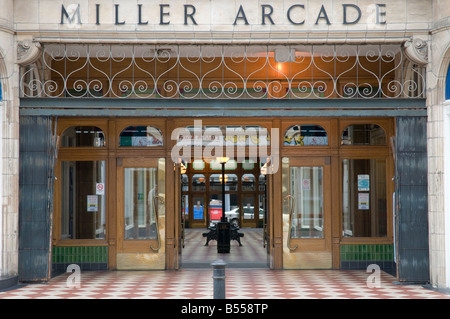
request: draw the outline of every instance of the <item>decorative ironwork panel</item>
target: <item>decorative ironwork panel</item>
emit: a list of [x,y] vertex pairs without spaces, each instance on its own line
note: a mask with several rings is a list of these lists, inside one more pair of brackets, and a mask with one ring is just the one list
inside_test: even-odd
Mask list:
[[185,46],[129,45],[101,45],[49,44],[43,46],[41,58],[36,62],[21,69],[20,85],[22,97],[122,98],[181,99],[246,99],[363,98],[423,98],[425,94],[424,66],[420,66],[407,59],[401,45],[298,45],[286,46],[254,45],[244,46],[222,45]]

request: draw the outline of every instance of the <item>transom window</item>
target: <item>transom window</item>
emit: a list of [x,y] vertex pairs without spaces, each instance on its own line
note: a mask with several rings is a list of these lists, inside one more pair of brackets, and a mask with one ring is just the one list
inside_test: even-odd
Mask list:
[[61,137],[61,147],[101,147],[105,146],[105,137],[103,131],[99,128],[95,126],[72,126],[65,130]]
[[379,125],[373,124],[354,124],[356,125],[351,125],[345,128],[343,132],[341,141],[342,145],[386,145],[386,136],[384,130]]
[[284,145],[291,146],[321,146],[328,145],[328,138],[327,133],[323,127],[318,125],[293,125],[286,130],[284,137]]
[[158,128],[151,126],[127,126],[120,134],[120,139],[119,146],[142,147],[146,147],[163,146],[163,137],[161,132]]

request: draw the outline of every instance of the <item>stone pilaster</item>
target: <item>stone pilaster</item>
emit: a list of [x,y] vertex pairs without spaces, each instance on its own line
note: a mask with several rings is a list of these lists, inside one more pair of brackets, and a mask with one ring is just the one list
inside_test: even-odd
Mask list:
[[17,283],[18,269],[18,230],[19,166],[19,108],[18,85],[18,70],[15,63],[16,59],[14,28],[12,23],[13,19],[13,1],[9,0],[0,0],[0,6],[2,9],[0,13],[0,78],[2,89],[2,101],[0,101],[0,193],[1,199],[0,220],[0,289]]
[[430,275],[431,284],[438,288],[450,288],[450,265],[449,260],[450,248],[448,244],[450,233],[450,207],[450,202],[448,198],[450,190],[450,182],[449,178],[450,170],[449,160],[450,132],[449,126],[450,122],[450,104],[445,102],[445,90],[446,82],[445,78],[450,60],[449,54],[450,40],[450,23],[445,23],[448,19],[449,10],[447,1],[435,0],[433,4],[433,17],[432,35],[429,56],[430,63],[427,70],[427,96],[428,118],[428,163],[429,229]]

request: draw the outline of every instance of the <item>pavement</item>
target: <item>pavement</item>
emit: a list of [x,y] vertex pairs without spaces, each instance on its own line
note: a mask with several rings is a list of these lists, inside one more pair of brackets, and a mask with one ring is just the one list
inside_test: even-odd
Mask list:
[[[225,299],[256,300],[322,299],[450,299],[449,290],[437,290],[421,284],[400,284],[395,282],[396,278],[382,271],[378,273],[368,273],[362,270],[281,270],[238,268],[225,269]],[[186,269],[175,271],[85,271],[78,274],[72,273],[66,273],[59,275],[44,283],[21,283],[17,286],[5,291],[0,291],[0,299],[159,299],[210,300],[214,299],[214,282],[212,269]]]

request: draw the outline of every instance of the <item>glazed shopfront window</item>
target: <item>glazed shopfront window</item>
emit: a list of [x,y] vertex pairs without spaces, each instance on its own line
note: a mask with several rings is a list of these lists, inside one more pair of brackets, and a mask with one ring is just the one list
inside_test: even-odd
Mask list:
[[95,126],[73,126],[66,129],[62,135],[61,140],[61,147],[105,147],[105,139],[103,131],[99,128]]
[[148,147],[163,146],[163,137],[161,132],[158,128],[151,126],[128,126],[121,132],[120,137],[120,146],[137,147]]
[[342,145],[386,145],[386,136],[384,130],[379,126],[375,124],[357,124],[348,126],[343,132],[341,141]]
[[328,146],[328,138],[327,133],[324,128],[318,125],[293,125],[286,130],[284,137],[284,146]]
[[106,166],[105,161],[62,161],[61,166],[61,239],[105,239],[105,184]]
[[386,186],[386,159],[343,159],[342,163],[343,177],[343,237],[387,237],[387,209]]

